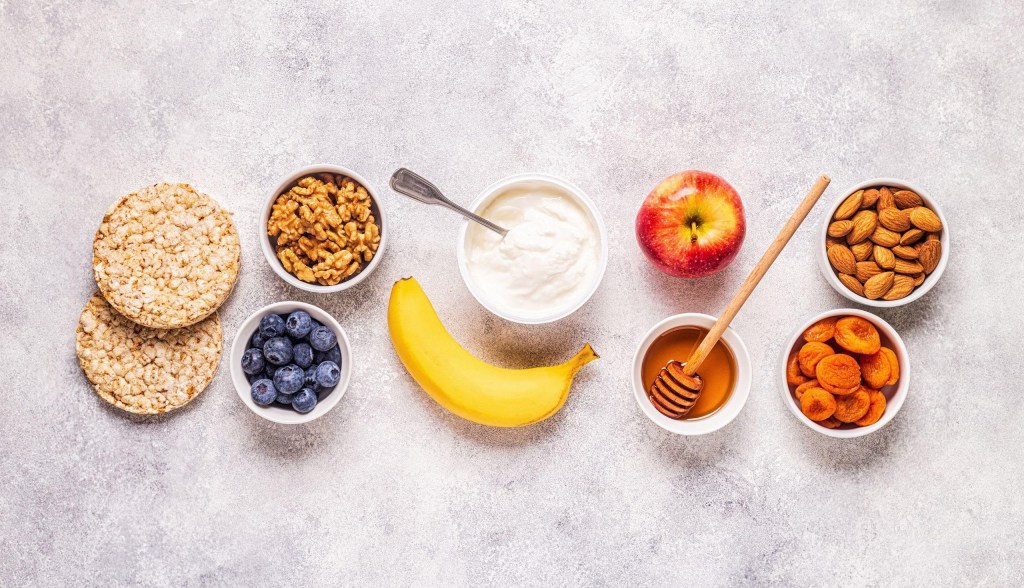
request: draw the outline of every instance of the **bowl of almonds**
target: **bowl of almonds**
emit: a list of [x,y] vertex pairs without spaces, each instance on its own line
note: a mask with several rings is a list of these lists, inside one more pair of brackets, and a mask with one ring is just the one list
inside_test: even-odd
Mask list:
[[929,291],[942,275],[948,260],[949,242],[947,221],[935,201],[918,188],[905,181],[891,178],[877,178],[860,183],[849,189],[830,210],[821,229],[823,244],[818,262],[825,278],[834,289],[849,300],[873,307],[896,307],[913,302]]
[[377,266],[385,249],[387,234],[379,199],[367,181],[351,170],[338,166],[322,164],[302,168],[286,177],[269,196],[261,218],[261,242],[263,251],[273,270],[286,282],[303,290],[319,293],[337,292],[356,285],[367,277]]

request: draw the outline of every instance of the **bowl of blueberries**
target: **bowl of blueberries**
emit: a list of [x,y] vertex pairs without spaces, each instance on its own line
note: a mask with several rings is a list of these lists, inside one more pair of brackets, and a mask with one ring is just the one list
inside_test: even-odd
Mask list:
[[250,316],[238,330],[231,349],[230,366],[233,382],[243,403],[260,416],[275,423],[290,424],[308,423],[324,415],[336,405],[347,389],[351,375],[351,353],[347,336],[334,318],[317,306],[295,301],[286,301],[268,305]]

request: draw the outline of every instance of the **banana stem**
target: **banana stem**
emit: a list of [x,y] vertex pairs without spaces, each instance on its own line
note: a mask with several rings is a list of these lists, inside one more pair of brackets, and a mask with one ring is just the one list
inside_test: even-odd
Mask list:
[[588,363],[592,361],[601,358],[594,350],[589,343],[586,343],[581,350],[566,362],[566,365],[572,365],[572,373],[575,374],[581,368]]

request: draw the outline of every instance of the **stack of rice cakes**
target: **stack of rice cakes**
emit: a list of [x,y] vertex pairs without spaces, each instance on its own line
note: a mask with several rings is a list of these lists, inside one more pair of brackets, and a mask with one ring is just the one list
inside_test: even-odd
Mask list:
[[120,198],[106,213],[93,241],[93,271],[99,290],[91,297],[81,315],[77,331],[76,349],[80,365],[99,396],[119,409],[138,414],[157,414],[172,411],[188,403],[207,387],[217,370],[223,347],[223,334],[217,309],[227,300],[237,280],[240,266],[240,242],[231,215],[211,198],[186,184],[157,184]]

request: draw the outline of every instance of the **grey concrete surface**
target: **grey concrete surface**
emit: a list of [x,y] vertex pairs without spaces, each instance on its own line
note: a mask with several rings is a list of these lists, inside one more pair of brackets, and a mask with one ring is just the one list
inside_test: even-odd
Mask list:
[[[0,585],[711,585],[1021,585],[1024,520],[1020,288],[1024,125],[1024,9],[1019,2],[688,3],[662,2],[318,2],[224,3],[0,0],[0,313],[4,331],[0,352],[6,401],[0,415]],[[677,438],[653,426],[636,407],[627,379],[634,346],[648,326],[677,311],[718,312],[819,172],[834,178],[826,199],[868,177],[895,176],[917,182],[941,202],[952,227],[954,250],[946,275],[930,294],[910,307],[882,312],[909,344],[914,378],[907,405],[888,427],[860,441],[831,440],[804,427],[787,411],[774,385],[781,338],[811,314],[848,304],[827,286],[813,263],[813,226],[802,228],[735,322],[756,366],[746,410],[727,429],[700,439]],[[273,300],[298,299],[324,306],[346,327],[356,353],[352,388],[332,414],[306,427],[275,427],[249,412],[236,397],[225,362],[207,392],[177,415],[135,419],[113,411],[93,394],[74,357],[74,329],[92,289],[91,238],[106,207],[123,193],[157,181],[189,181],[234,211],[243,243],[243,270],[235,293],[221,310],[227,339],[250,313]],[[610,231],[612,258],[603,286],[583,310],[554,326],[528,327],[504,323],[476,304],[459,278],[454,258],[455,216],[402,199],[384,189],[391,171],[403,165],[419,171],[464,203],[491,181],[526,170],[556,173],[580,185],[598,202]],[[518,430],[488,430],[439,409],[408,377],[388,341],[384,314],[390,285],[404,275],[417,275],[455,335],[481,357],[513,367],[558,362],[589,340],[603,357],[583,370],[563,411],[545,423]],[[383,191],[391,222],[391,249],[372,279],[343,295],[311,296],[282,284],[258,251],[257,212],[275,181],[299,167],[319,160],[352,167]],[[638,203],[662,177],[693,167],[728,178],[745,199],[750,232],[737,260],[721,275],[692,283],[661,276],[642,259],[631,228]]]

